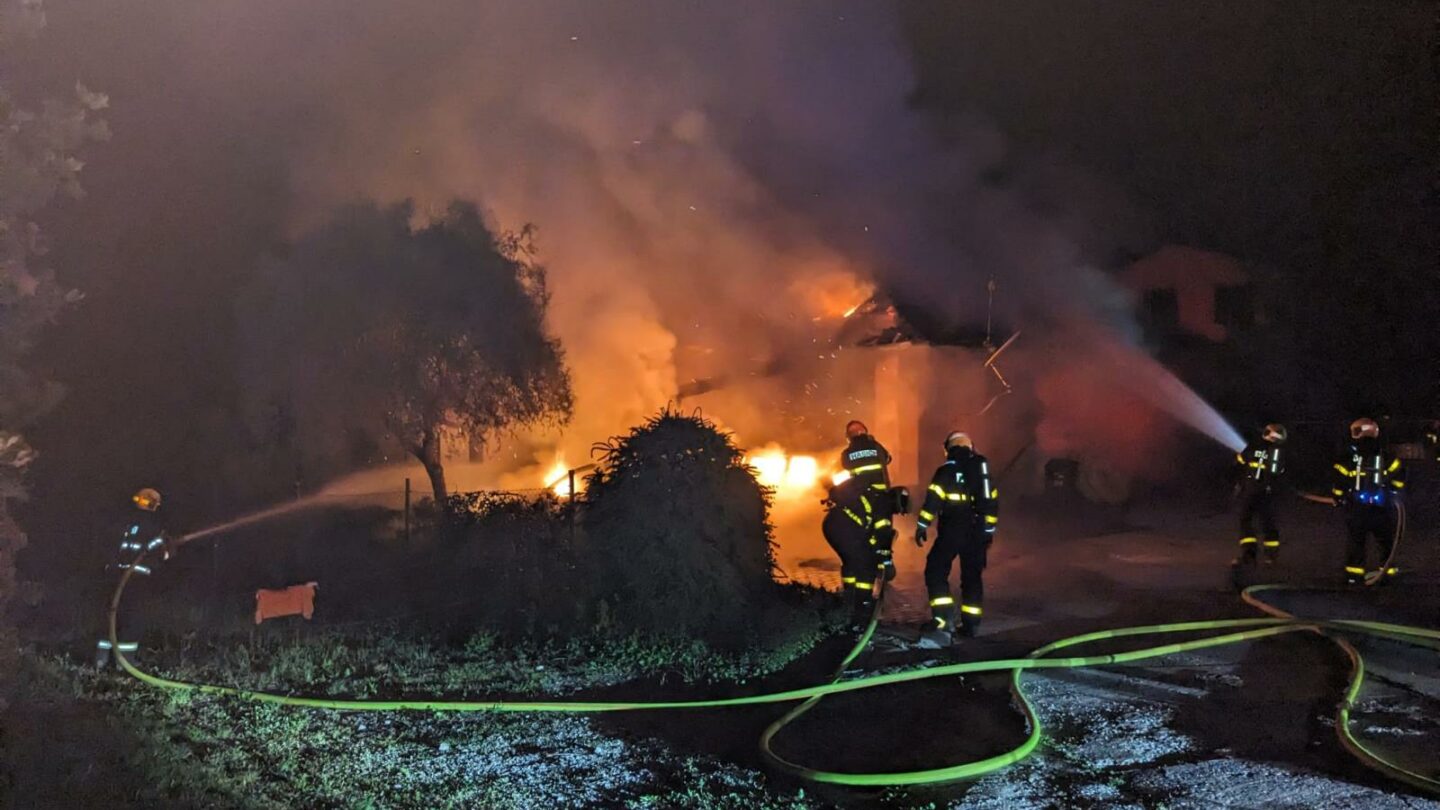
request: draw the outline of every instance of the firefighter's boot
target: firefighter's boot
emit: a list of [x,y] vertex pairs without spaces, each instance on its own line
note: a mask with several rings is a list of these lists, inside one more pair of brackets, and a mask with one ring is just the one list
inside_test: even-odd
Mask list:
[[1270,566],[1277,563],[1280,550],[1280,543],[1278,539],[1272,538],[1263,541],[1263,552],[1262,559],[1264,565]]
[[929,601],[933,619],[921,627],[919,646],[924,649],[937,649],[951,646],[953,639],[952,633],[955,627],[954,618],[954,600],[949,593],[933,595]]
[[937,620],[933,620],[922,627],[916,646],[921,649],[946,649],[953,645],[953,636],[949,629]]
[[873,581],[858,581],[852,589],[852,597],[850,603],[850,630],[855,633],[862,633],[870,622],[875,606]]

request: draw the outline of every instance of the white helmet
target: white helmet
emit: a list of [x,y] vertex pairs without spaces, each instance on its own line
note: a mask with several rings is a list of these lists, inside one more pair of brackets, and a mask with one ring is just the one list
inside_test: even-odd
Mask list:
[[960,431],[954,431],[946,437],[944,444],[946,450],[959,446],[973,450],[973,442],[967,433]]
[[1379,426],[1373,419],[1365,418],[1360,418],[1351,423],[1350,430],[1352,439],[1371,438],[1378,438],[1380,434],[1380,430]]

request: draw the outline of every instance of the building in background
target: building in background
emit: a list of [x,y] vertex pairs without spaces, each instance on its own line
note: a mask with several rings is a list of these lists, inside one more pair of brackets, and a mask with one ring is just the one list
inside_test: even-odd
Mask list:
[[1138,316],[1150,342],[1161,346],[1190,336],[1213,343],[1224,342],[1255,326],[1260,319],[1248,273],[1240,261],[1227,255],[1185,246],[1167,245],[1153,253],[1136,260],[1119,272],[1120,282],[1136,294]]

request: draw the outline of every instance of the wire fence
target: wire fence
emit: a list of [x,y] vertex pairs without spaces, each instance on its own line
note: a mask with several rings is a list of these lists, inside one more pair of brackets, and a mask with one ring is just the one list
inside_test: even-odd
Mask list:
[[487,601],[496,577],[533,577],[536,556],[564,555],[574,538],[577,497],[562,496],[546,488],[465,490],[449,494],[444,509],[437,508],[428,488],[422,493],[406,482],[399,487],[316,493],[190,532],[169,561],[155,565],[155,574],[138,582],[127,619],[145,632],[174,636],[211,637],[247,633],[255,624],[257,591],[318,582],[314,627],[326,631],[400,620],[430,618],[441,622],[463,616]]

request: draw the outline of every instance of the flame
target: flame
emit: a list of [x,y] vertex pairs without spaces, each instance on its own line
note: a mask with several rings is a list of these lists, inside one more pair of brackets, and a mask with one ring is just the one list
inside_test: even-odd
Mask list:
[[875,286],[848,270],[828,269],[800,279],[792,284],[792,292],[796,293],[806,301],[811,313],[820,318],[850,318],[875,294]]
[[543,485],[549,488],[557,497],[565,498],[571,495],[569,476],[569,467],[565,462],[563,456],[557,456],[556,461],[545,475]]
[[754,468],[757,482],[776,491],[777,497],[786,498],[806,495],[816,487],[821,478],[820,465],[815,457],[807,455],[791,455],[777,445],[769,445],[747,456],[745,460],[748,465]]

